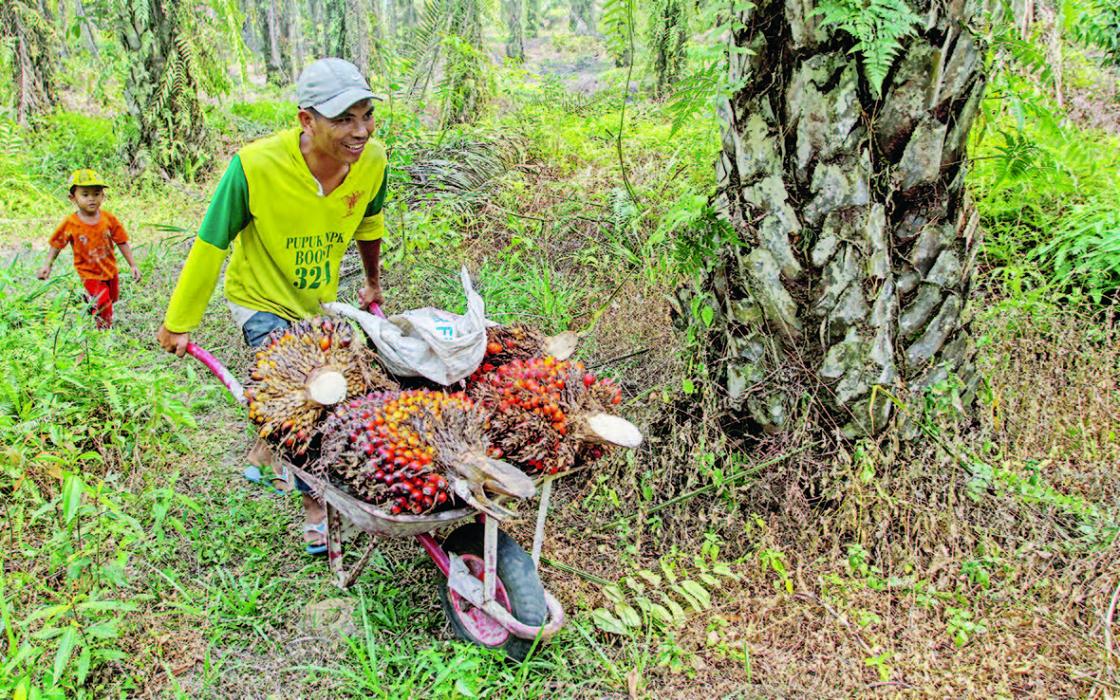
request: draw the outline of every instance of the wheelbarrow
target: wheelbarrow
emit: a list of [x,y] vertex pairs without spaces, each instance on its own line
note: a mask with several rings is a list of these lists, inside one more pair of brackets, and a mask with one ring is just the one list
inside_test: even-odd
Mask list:
[[[446,580],[440,579],[438,586],[442,607],[457,637],[488,648],[503,648],[509,657],[519,660],[525,658],[535,642],[546,643],[564,624],[564,611],[557,599],[542,586],[539,576],[540,555],[554,475],[538,480],[539,498],[533,544],[530,555],[511,537],[499,529],[498,519],[466,507],[425,515],[393,515],[375,505],[359,500],[331,483],[285,461],[284,466],[310,486],[314,494],[324,502],[327,513],[328,560],[337,584],[344,589],[352,585],[365,567],[380,538],[414,537]],[[186,350],[216,375],[240,404],[245,402],[243,388],[233,375],[206,350],[191,342]],[[343,518],[371,538],[364,553],[349,568],[344,564],[342,529]],[[440,544],[432,535],[435,530],[459,524]]]

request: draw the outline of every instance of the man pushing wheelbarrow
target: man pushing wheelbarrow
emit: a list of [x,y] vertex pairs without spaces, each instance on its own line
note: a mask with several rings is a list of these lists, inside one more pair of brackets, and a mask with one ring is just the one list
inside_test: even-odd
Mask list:
[[[383,210],[387,189],[386,148],[373,138],[375,96],[356,67],[340,58],[323,58],[308,65],[296,81],[299,125],[246,145],[233,157],[215,192],[172,295],[156,340],[167,351],[184,356],[192,333],[200,323],[232,243],[237,240],[226,273],[224,290],[232,315],[249,347],[261,346],[271,332],[320,312],[320,304],[336,301],[341,259],[352,241],[356,241],[366,278],[358,296],[362,308],[382,302],[379,273],[381,240],[385,229]],[[293,485],[301,492],[305,517],[305,547],[309,554],[326,554],[326,511],[310,494],[307,484],[297,477]],[[260,468],[276,464],[266,446],[260,442],[250,454],[245,478],[263,482],[269,478]],[[271,473],[272,486],[284,492],[292,487],[285,469]]]
[[[325,553],[341,587],[351,586],[365,565],[378,537],[415,537],[446,578],[438,590],[456,636],[524,658],[534,644],[549,638],[563,625],[563,607],[542,586],[537,572],[552,480],[603,454],[604,445],[636,447],[642,438],[634,426],[606,410],[620,401],[621,389],[564,359],[574,348],[574,338],[545,338],[525,329],[492,327],[464,269],[462,276],[469,303],[465,317],[423,308],[387,320],[336,302],[340,260],[351,240],[357,240],[367,280],[358,297],[363,310],[381,302],[378,267],[384,225],[385,155],[382,145],[370,141],[373,95],[355,67],[339,59],[321,59],[306,68],[298,82],[300,127],[254,142],[237,153],[220,182],[179,279],[157,338],[165,350],[201,359],[249,409],[249,417],[280,452],[258,441],[245,478],[265,482],[259,466],[272,467],[274,486],[287,487],[290,477],[303,496],[307,552]],[[209,354],[190,341],[216,284],[228,247],[238,240],[226,272],[225,297],[248,345],[260,348],[245,389]],[[423,389],[405,391],[363,359],[364,345],[352,341],[348,321],[318,316],[322,309],[358,322],[379,351],[378,363],[396,375],[419,376],[442,387],[464,380],[460,393]],[[501,501],[531,498],[541,487],[531,556],[498,527],[500,520],[514,514]],[[342,519],[372,536],[368,550],[347,570],[340,536]],[[439,544],[430,533],[455,524],[462,524]],[[317,459],[305,455],[314,434]],[[507,454],[518,466],[499,459]]]

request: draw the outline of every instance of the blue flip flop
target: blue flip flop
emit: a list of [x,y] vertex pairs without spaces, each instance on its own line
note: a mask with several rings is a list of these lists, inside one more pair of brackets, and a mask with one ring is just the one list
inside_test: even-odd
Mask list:
[[[325,541],[323,544],[313,544],[307,543],[305,549],[308,554],[314,556],[321,556],[326,554],[328,550],[328,545]],[[327,536],[327,524],[324,520],[323,522],[307,525],[303,528],[305,532],[313,532],[321,534],[326,538]]]
[[[266,480],[258,466],[252,465],[243,470],[243,476],[247,481],[269,487],[275,493],[279,495],[286,495],[286,492],[272,485],[271,478]],[[276,475],[276,478],[286,478],[286,474]]]

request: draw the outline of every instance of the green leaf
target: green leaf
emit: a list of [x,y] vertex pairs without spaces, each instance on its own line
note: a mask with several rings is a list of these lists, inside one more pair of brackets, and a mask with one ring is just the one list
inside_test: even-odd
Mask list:
[[122,661],[131,657],[128,653],[118,649],[99,649],[94,652],[95,658],[101,661]]
[[695,385],[692,379],[686,377],[682,379],[682,390],[686,395],[690,395],[695,393]]
[[662,595],[666,606],[671,612],[674,624],[678,627],[684,625],[687,620],[687,614],[683,607],[676,601],[667,595]]
[[51,619],[64,612],[70,609],[71,605],[67,603],[44,607],[37,610],[25,619],[23,624],[26,625],[41,619]]
[[727,563],[721,562],[715,562],[711,568],[711,571],[718,575],[735,580],[739,580],[739,575],[732,571],[731,567]]
[[91,651],[88,646],[84,646],[80,653],[75,672],[76,680],[75,685],[80,687],[85,683],[91,664]]
[[116,639],[119,635],[119,630],[117,629],[119,622],[116,620],[110,620],[91,625],[85,628],[84,633],[98,640],[111,639]]
[[628,628],[637,628],[641,626],[641,617],[637,611],[630,605],[624,603],[615,606],[615,610],[621,623]]
[[666,607],[656,603],[650,603],[650,609],[651,615],[658,621],[667,625],[673,625],[675,621],[674,616]]
[[591,619],[599,629],[610,634],[625,635],[629,634],[627,628],[610,612],[603,608],[597,608],[591,612]]
[[709,587],[713,588],[719,586],[719,580],[714,576],[710,574],[702,572],[698,574],[698,578],[705,584]]
[[611,584],[606,586],[602,589],[603,593],[608,600],[614,604],[618,604],[625,601],[625,596],[619,586],[615,584]]
[[84,489],[84,485],[80,477],[76,475],[67,475],[64,480],[62,500],[63,518],[63,523],[68,526],[76,515],[81,504],[81,496]]
[[77,606],[77,610],[81,612],[105,612],[110,611],[131,612],[137,610],[138,606],[134,603],[125,601],[107,600],[103,601],[88,601]]
[[68,627],[60,638],[57,652],[54,661],[53,668],[52,683],[57,684],[70,660],[75,646],[78,640],[78,630],[74,627]]
[[699,601],[702,608],[708,608],[711,604],[711,596],[708,590],[695,581],[690,580],[686,580],[681,582],[680,586]]
[[59,636],[63,633],[64,628],[58,627],[45,627],[30,636],[31,638],[40,641],[50,640]]
[[701,321],[702,320],[706,327],[711,327],[714,320],[714,310],[711,306],[705,305],[700,308]]

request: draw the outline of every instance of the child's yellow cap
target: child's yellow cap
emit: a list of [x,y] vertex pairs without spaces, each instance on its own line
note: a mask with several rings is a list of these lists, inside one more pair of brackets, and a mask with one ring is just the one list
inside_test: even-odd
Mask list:
[[83,186],[91,187],[93,186],[108,187],[102,179],[96,172],[91,169],[78,169],[73,172],[69,179],[68,187]]

